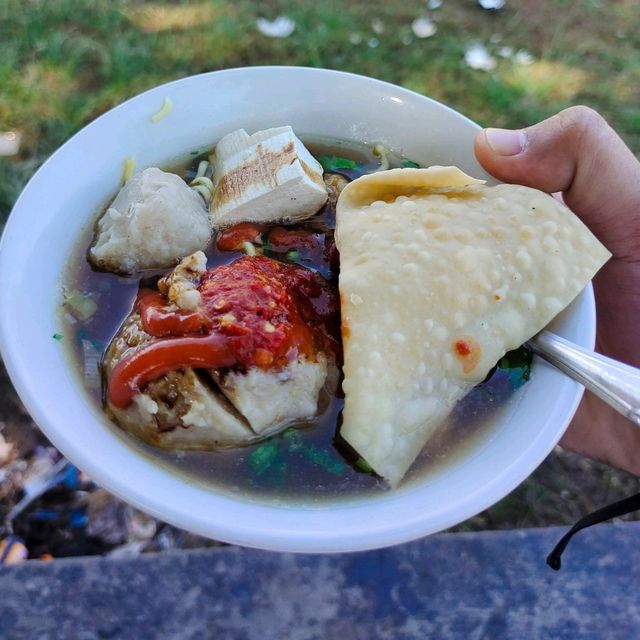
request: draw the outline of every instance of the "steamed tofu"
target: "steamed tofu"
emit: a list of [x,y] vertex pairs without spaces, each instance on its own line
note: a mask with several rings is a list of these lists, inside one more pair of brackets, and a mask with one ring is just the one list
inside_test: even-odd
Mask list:
[[214,228],[222,228],[241,222],[298,222],[315,214],[326,202],[328,195],[323,179],[323,169],[293,132],[290,126],[260,131],[252,135],[241,129],[231,133],[220,140],[211,159],[215,185],[215,190],[210,206],[211,217]]
[[300,358],[279,371],[267,371],[256,368],[249,369],[246,373],[231,372],[219,384],[222,391],[233,405],[246,418],[255,434],[263,435],[272,430],[274,425],[282,425],[292,421],[311,418],[317,413],[318,397],[327,377],[327,359],[320,353],[316,362],[310,362]]

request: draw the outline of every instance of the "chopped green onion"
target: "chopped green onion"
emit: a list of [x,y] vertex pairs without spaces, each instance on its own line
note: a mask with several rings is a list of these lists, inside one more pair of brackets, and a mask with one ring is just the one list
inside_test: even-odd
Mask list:
[[242,245],[242,249],[246,254],[247,256],[254,257],[256,254],[256,249],[254,245],[250,242],[248,241],[243,241]]
[[59,341],[63,340],[63,335],[58,333],[54,333],[52,337],[54,340]]
[[411,160],[403,160],[402,165],[403,167],[408,168],[420,168],[419,164]]
[[64,304],[76,318],[86,321],[90,319],[96,312],[98,307],[97,303],[88,295],[86,295],[76,289],[65,295]]
[[295,261],[300,259],[300,255],[298,251],[296,250],[290,250],[285,254],[285,258],[290,261]]
[[356,468],[361,471],[367,473],[372,473],[373,469],[365,459],[361,457],[359,457],[357,461],[355,463]]

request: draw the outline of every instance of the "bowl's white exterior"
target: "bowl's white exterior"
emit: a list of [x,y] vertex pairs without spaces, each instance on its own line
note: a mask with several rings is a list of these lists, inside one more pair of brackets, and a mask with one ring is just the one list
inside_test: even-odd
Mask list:
[[[97,211],[117,189],[125,159],[133,155],[138,169],[164,164],[192,150],[205,148],[240,126],[250,131],[288,124],[300,135],[312,134],[388,145],[421,163],[454,164],[473,175],[487,177],[476,162],[471,148],[478,126],[442,104],[393,85],[360,76],[319,69],[280,67],[258,67],[209,73],[172,82],[141,94],[103,115],[69,140],[43,165],[23,191],[9,219],[0,246],[0,349],[13,383],[32,416],[61,452],[107,489],[154,516],[197,533],[230,543],[281,551],[322,552],[363,550],[403,542],[447,528],[490,506],[511,491],[539,465],[562,435],[580,400],[583,388],[537,360],[533,378],[521,391],[520,400],[491,434],[454,463],[430,478],[375,497],[357,498],[331,503],[301,505],[269,503],[224,493],[190,482],[136,453],[107,421],[82,390],[61,345],[51,337],[60,330],[57,320],[61,275],[77,240]],[[589,286],[555,324],[555,331],[579,344],[593,347],[595,324],[593,294]],[[150,119],[167,96],[174,102],[170,115],[154,125]]]

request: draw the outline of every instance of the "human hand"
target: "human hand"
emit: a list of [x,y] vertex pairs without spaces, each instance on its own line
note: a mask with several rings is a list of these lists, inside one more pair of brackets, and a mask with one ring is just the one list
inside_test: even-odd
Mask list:
[[[640,164],[625,144],[598,113],[586,107],[572,107],[540,123],[521,130],[485,129],[475,139],[475,152],[479,161],[490,174],[505,182],[522,184],[551,193],[560,192],[567,206],[577,214],[613,255],[593,280],[598,316],[596,351],[639,368],[640,360]],[[566,448],[640,475],[640,429],[587,391],[578,411],[560,444]]]

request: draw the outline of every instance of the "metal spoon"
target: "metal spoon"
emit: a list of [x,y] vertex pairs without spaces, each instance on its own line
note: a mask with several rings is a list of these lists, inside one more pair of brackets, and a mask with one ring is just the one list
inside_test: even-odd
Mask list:
[[548,331],[542,331],[527,342],[527,346],[535,353],[581,384],[635,424],[640,427],[640,369],[622,363],[578,346]]

